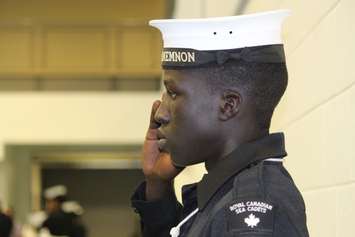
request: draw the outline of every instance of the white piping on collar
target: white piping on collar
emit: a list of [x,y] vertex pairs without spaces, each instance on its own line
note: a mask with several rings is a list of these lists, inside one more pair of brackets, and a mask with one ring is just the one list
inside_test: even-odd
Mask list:
[[185,218],[176,226],[171,229],[170,232],[171,237],[178,237],[180,234],[180,227],[184,224],[200,210],[197,208],[192,212]]
[[282,158],[269,158],[264,160],[265,161],[277,162],[281,162],[282,164],[283,160]]

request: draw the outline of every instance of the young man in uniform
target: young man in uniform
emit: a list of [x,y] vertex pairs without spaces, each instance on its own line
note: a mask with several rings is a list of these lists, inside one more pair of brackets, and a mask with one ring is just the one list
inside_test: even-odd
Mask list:
[[[288,11],[275,11],[235,17],[183,20],[156,20],[149,23],[162,32],[164,44],[162,59],[164,84],[166,88],[161,101],[156,101],[152,107],[150,125],[145,139],[143,155],[143,169],[146,179],[137,189],[132,198],[132,204],[141,219],[143,236],[148,237],[186,236],[191,237],[209,236],[278,237],[308,237],[304,202],[301,195],[281,162],[286,155],[283,133],[269,134],[269,128],[272,115],[287,86],[287,72],[283,47],[280,37],[282,21],[288,15]],[[173,187],[174,178],[187,166],[204,162],[208,172],[199,183],[183,186],[183,201],[182,205],[177,201]]]

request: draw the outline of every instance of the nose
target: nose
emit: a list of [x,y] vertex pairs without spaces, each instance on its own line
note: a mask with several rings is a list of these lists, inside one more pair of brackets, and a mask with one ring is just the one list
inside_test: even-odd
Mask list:
[[162,102],[159,106],[154,116],[155,121],[160,124],[163,125],[165,125],[169,123],[170,119],[170,117],[163,100]]

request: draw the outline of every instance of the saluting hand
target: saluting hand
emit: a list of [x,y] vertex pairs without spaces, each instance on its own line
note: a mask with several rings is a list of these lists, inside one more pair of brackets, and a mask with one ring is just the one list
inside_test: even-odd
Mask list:
[[173,180],[182,170],[175,167],[172,162],[170,154],[160,151],[158,143],[159,140],[158,135],[158,129],[161,125],[153,118],[160,105],[161,101],[158,100],[153,103],[151,111],[149,127],[145,139],[143,149],[143,161],[142,159],[143,172],[146,178],[146,200],[152,200],[159,199],[168,193],[173,191]]

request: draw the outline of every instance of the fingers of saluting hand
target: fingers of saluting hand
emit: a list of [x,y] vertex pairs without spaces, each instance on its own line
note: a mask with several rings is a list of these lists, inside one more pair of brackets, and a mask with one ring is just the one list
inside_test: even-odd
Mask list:
[[155,116],[156,112],[158,109],[161,103],[161,101],[159,100],[155,100],[153,104],[151,109],[150,120],[149,127],[146,138],[148,140],[156,140],[157,138],[157,128],[159,128],[160,124],[155,120]]

